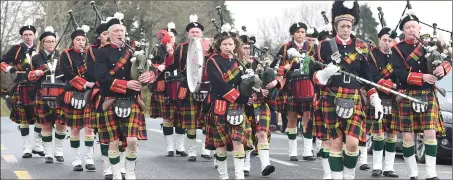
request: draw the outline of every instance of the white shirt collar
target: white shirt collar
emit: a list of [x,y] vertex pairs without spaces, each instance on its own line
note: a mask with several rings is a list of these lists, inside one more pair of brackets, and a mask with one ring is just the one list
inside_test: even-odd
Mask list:
[[294,39],[294,43],[299,47],[297,48],[302,48],[303,46],[305,41],[304,40],[301,44],[297,43]]

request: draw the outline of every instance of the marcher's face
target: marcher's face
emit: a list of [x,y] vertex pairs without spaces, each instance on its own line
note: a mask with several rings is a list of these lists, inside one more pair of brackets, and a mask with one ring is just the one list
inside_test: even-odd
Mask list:
[[197,38],[201,38],[203,35],[203,34],[200,28],[191,28],[188,33],[188,39],[191,39],[195,37]]
[[382,51],[386,52],[390,51],[390,50],[393,45],[393,38],[392,40],[388,34],[386,34],[382,36],[381,37],[379,40],[379,47],[381,50]]
[[233,38],[232,39],[231,37],[226,39],[221,42],[220,48],[222,52],[222,53],[226,54],[230,54],[230,52],[233,52],[235,48],[235,46]]
[[409,21],[405,23],[403,27],[403,32],[405,36],[406,39],[411,40],[415,40],[415,37],[419,37],[420,28],[421,28],[417,21]]
[[110,27],[109,37],[111,41],[112,42],[116,44],[121,44],[125,39],[126,29],[124,25],[119,24],[115,24]]
[[311,45],[315,45],[317,41],[317,38],[307,37],[306,39],[310,46]]
[[101,43],[101,45],[104,45],[108,43],[108,38],[109,32],[107,31],[105,31],[101,33],[98,38],[99,38],[99,39]]
[[173,44],[175,44],[176,40],[176,38],[173,32],[168,32],[170,36],[171,40],[170,38],[170,43]]
[[350,37],[352,30],[352,23],[351,21],[343,20],[338,22],[336,28],[337,34],[341,39],[345,40],[349,38],[351,38]]
[[306,34],[306,32],[304,28],[299,28],[293,35],[295,41],[299,43],[301,43],[305,40]]
[[245,44],[241,46],[241,50],[243,55],[246,56],[248,56],[250,54],[251,48],[250,50],[250,45],[249,44]]
[[53,52],[55,48],[56,44],[56,38],[53,36],[49,36],[45,37],[42,41],[42,43],[43,49],[50,53],[51,52]]
[[21,39],[22,37],[23,42],[28,45],[32,45],[33,43],[34,37],[35,39],[35,33],[34,35],[33,31],[29,30],[25,30],[22,34]]
[[73,41],[73,45],[76,49],[80,50],[84,50],[86,43],[86,37],[82,36],[76,36]]

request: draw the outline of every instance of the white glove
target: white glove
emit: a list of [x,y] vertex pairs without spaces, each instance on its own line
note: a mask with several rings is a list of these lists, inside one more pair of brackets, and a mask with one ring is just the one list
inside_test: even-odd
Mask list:
[[300,52],[295,49],[295,48],[291,48],[287,50],[288,57],[291,59],[292,58],[297,57],[301,57],[303,56],[299,53]]
[[166,65],[162,64],[158,66],[158,70],[162,72],[165,70],[165,66]]
[[331,62],[322,70],[317,71],[316,76],[316,77],[320,83],[320,84],[325,85],[327,84],[327,82],[331,76],[339,74],[338,72],[340,69],[341,68],[335,65]]
[[383,117],[383,107],[381,103],[381,99],[379,97],[377,93],[373,93],[375,94],[370,95],[370,103],[375,109],[375,119],[378,119],[376,120],[381,121]]

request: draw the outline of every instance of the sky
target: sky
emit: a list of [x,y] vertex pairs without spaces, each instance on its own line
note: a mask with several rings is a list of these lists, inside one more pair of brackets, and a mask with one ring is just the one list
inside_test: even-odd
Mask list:
[[[247,26],[247,31],[252,35],[258,31],[258,22],[260,18],[270,19],[276,17],[282,17],[285,10],[287,9],[291,10],[292,8],[297,7],[304,3],[327,4],[329,8],[325,10],[330,18],[330,13],[332,1],[270,1],[226,1],[225,6],[226,4],[228,10],[232,13],[232,17],[236,20],[234,23],[236,27]],[[428,24],[437,23],[439,27],[451,31],[452,29],[452,1],[411,1],[412,8],[420,20]],[[359,1],[359,4],[367,3],[370,7],[376,20],[379,22],[377,6],[381,6],[383,10],[384,16],[388,26],[394,29],[400,18],[406,4],[406,1]],[[448,33],[444,33],[438,30],[438,35],[440,39],[445,39],[449,40],[450,35]],[[421,32],[428,32],[432,34],[432,28],[421,24],[422,27]],[[377,29],[380,30],[382,26],[378,25]]]

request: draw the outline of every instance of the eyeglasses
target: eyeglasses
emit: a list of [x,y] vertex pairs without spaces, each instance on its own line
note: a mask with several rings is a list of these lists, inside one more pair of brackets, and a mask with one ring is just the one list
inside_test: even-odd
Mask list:
[[56,41],[44,41],[44,43],[51,44],[56,43]]

